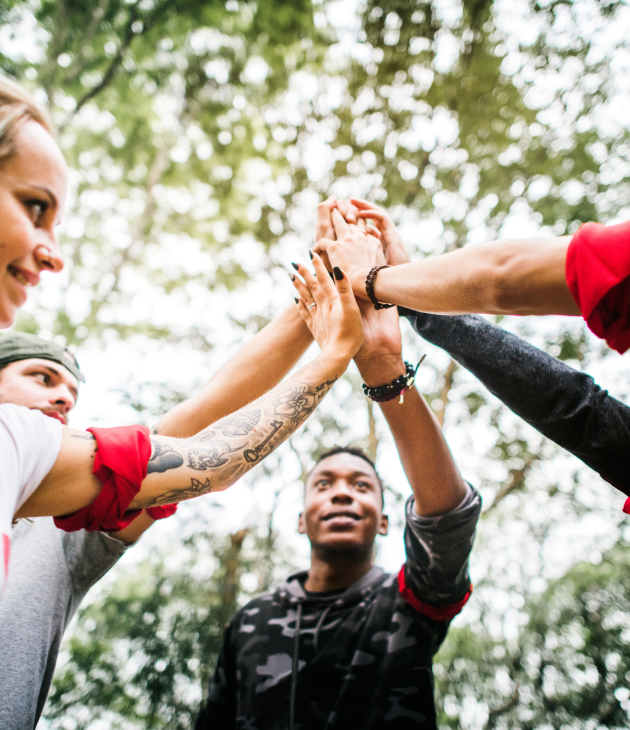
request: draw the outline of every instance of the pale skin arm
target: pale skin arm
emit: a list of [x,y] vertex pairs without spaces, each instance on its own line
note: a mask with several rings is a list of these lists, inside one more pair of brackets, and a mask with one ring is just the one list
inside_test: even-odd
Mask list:
[[[147,476],[129,508],[136,509],[177,502],[229,487],[272,452],[308,418],[343,372],[363,341],[360,315],[347,278],[343,277],[334,287],[320,259],[315,258],[316,277],[300,266],[300,271],[317,305],[313,314],[326,334],[319,356],[265,395],[189,439],[180,439],[159,435],[151,436],[152,450]],[[15,516],[20,517],[69,514],[90,504],[100,491],[101,483],[91,474],[96,445],[90,434],[65,428],[59,456],[51,471],[36,491]]]
[[[197,395],[177,405],[161,418],[152,430],[154,434],[185,438],[197,433],[211,424],[243,407],[277,385],[298,361],[314,339],[293,305],[285,310],[238,350],[214,375]],[[156,521],[148,513],[144,512],[123,530],[109,534],[127,544],[135,542]]]
[[[446,314],[482,313],[495,314],[534,315],[559,314],[580,316],[580,312],[567,286],[565,274],[565,260],[571,237],[495,241],[468,247],[446,254],[410,263],[389,216],[380,208],[359,199],[352,199],[351,203],[359,209],[359,217],[373,220],[381,235],[382,245],[386,248],[391,268],[378,272],[374,287],[375,296],[381,302],[394,304],[414,310]],[[365,279],[374,262],[377,243],[362,234],[356,226],[350,225],[340,215],[333,218],[336,239],[325,239],[318,242],[315,251],[327,253],[333,265],[343,266],[351,281],[356,298],[366,300]],[[389,257],[390,241],[393,255]]]
[[251,402],[278,384],[296,364],[314,339],[295,307],[291,305],[238,350],[213,376],[197,395],[177,405],[161,418],[152,430],[154,434],[182,437],[192,436],[216,421],[227,416]]

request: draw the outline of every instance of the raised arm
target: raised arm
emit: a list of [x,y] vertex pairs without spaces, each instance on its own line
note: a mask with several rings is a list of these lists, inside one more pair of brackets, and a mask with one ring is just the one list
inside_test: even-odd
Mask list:
[[[477,313],[533,315],[554,314],[579,315],[580,311],[567,285],[565,267],[570,237],[496,241],[468,247],[446,254],[408,263],[398,260],[389,263],[401,264],[379,271],[374,283],[374,294],[379,302],[395,304],[415,310],[448,314]],[[337,238],[320,241],[315,250],[327,253],[332,263],[344,268],[350,278],[356,298],[367,300],[365,280],[373,265],[373,254],[339,214],[333,218]],[[384,211],[363,201],[352,199],[352,203],[360,208],[360,216],[374,220],[381,231],[384,224],[393,226]],[[387,244],[388,235],[383,235],[383,243]]]
[[[151,437],[152,449],[147,475],[129,508],[136,509],[182,501],[208,492],[226,489],[267,456],[294,432],[314,411],[338,377],[342,374],[363,340],[360,315],[347,278],[340,272],[334,287],[320,259],[315,256],[316,277],[300,266],[309,295],[317,305],[311,313],[311,319],[325,335],[320,341],[322,350],[319,356],[267,394],[189,439],[179,439],[158,435]],[[96,446],[90,434],[65,429],[60,455],[50,473],[16,516],[61,515],[72,513],[90,504],[100,492],[101,484],[91,472]]]
[[279,383],[299,360],[313,340],[312,336],[293,303],[237,351],[213,376],[197,395],[177,405],[161,418],[152,429],[152,433],[170,436],[189,437],[255,400]]
[[[466,493],[466,488],[438,423],[421,394],[413,386],[404,393],[402,404],[397,398],[379,404],[393,436],[405,473],[413,491],[416,511],[419,515],[427,517],[447,513],[459,505]],[[365,336],[364,345],[354,358],[365,383],[370,387],[382,386],[405,374],[405,367],[402,357],[402,345],[396,309],[377,311],[368,305],[362,308]]]

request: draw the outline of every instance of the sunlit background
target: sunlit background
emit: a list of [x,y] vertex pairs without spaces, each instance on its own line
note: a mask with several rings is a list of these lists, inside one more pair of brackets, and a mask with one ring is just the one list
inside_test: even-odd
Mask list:
[[[329,194],[365,196],[389,209],[415,259],[497,238],[571,234],[583,221],[615,222],[630,215],[630,10],[624,2],[496,0],[344,0],[340,2],[201,0],[24,0],[0,5],[1,65],[50,107],[71,171],[71,192],[60,236],[68,266],[34,292],[16,327],[71,345],[87,378],[71,422],[77,427],[151,422],[198,387],[245,341],[293,299],[286,266],[305,259],[314,234],[316,204]],[[621,510],[623,498],[587,468],[519,421],[441,351],[424,343],[404,323],[405,359],[415,362],[426,352],[417,382],[441,422],[463,475],[482,492],[485,507],[471,564],[475,592],[435,660],[440,728],[593,729],[630,727],[630,530]],[[308,566],[308,543],[295,532],[302,494],[301,479],[318,450],[338,444],[361,445],[373,455],[388,487],[386,503],[394,529],[379,545],[377,563],[396,572],[403,560],[403,503],[410,492],[385,422],[363,397],[353,365],[306,427],[230,491],[182,505],[175,517],[155,525],[92,591],[67,637],[42,727],[64,729],[190,728],[216,657],[223,626],[237,607],[290,572]],[[617,398],[629,400],[628,360],[610,352],[576,319],[504,318],[499,324],[593,376]]]

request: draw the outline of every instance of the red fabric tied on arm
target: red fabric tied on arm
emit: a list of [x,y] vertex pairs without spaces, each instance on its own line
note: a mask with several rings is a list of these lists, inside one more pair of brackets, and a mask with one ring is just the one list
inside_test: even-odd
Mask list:
[[147,467],[151,452],[149,430],[145,425],[113,428],[87,428],[95,437],[97,444],[93,472],[103,486],[95,500],[88,506],[68,516],[54,518],[55,525],[65,531],[87,530],[118,531],[127,527],[141,514],[142,510],[126,510],[139,491],[147,473]]
[[590,223],[582,225],[571,241],[567,252],[566,265],[566,278],[570,291],[590,329],[599,337],[606,340],[609,346],[621,354],[630,348],[630,222],[612,226]]
[[398,582],[399,592],[404,599],[418,612],[436,621],[445,621],[453,619],[462,609],[470,597],[472,590],[472,585],[462,600],[455,603],[440,607],[434,607],[424,602],[415,596],[407,583],[405,575],[405,566],[403,565],[400,570],[398,576]]
[[167,504],[169,505],[164,505],[146,508],[145,507],[145,511],[152,519],[157,520],[164,519],[169,517],[174,514],[177,510],[178,504]]
[[626,500],[623,508],[623,512],[627,514],[630,514],[630,497],[627,499]]

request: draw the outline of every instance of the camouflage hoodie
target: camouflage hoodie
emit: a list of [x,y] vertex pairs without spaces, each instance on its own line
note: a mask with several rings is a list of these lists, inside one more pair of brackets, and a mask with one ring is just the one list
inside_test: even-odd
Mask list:
[[416,515],[411,498],[408,503],[405,542],[407,560],[398,575],[388,574],[375,566],[360,580],[345,590],[320,594],[304,591],[305,571],[292,576],[273,592],[256,598],[239,611],[228,628],[206,706],[196,723],[197,730],[387,730],[435,730],[436,724],[433,690],[432,659],[445,637],[451,618],[460,610],[470,594],[468,559],[481,506],[479,495],[470,487],[466,498],[454,511],[440,517],[424,518]]

